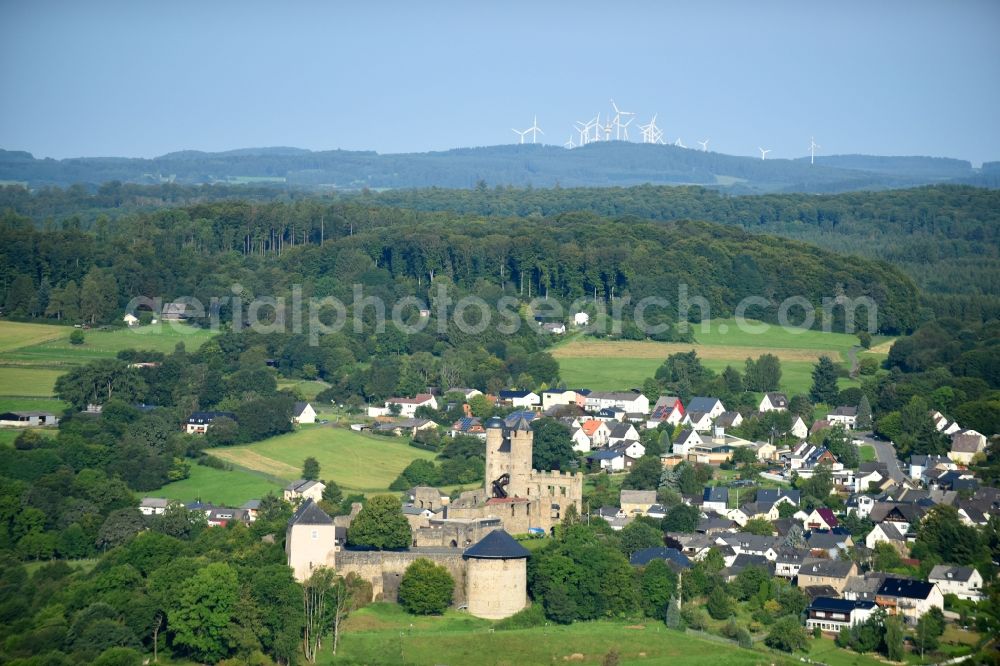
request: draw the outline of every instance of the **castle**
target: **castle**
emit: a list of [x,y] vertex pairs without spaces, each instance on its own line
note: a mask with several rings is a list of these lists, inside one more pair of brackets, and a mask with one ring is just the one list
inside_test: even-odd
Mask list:
[[483,489],[466,492],[445,507],[445,518],[431,520],[427,526],[412,526],[412,547],[403,551],[359,551],[339,548],[335,521],[310,499],[301,504],[287,525],[286,554],[297,581],[305,581],[318,567],[328,567],[342,576],[352,572],[372,583],[374,599],[394,601],[402,575],[411,562],[423,557],[447,568],[456,582],[453,601],[457,605],[466,604],[471,615],[495,620],[510,616],[527,606],[526,561],[529,554],[509,533],[549,532],[572,504],[579,513],[582,499],[582,475],[532,470],[533,433],[528,422],[521,418],[508,428],[500,418],[487,420],[485,481]]

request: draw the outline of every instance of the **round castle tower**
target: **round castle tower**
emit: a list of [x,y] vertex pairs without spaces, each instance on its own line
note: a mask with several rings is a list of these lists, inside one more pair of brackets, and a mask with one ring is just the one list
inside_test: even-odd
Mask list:
[[527,606],[526,573],[526,563],[530,553],[505,531],[501,529],[491,532],[477,543],[466,550],[463,555],[467,564],[467,600],[469,613],[474,616],[487,619],[502,619],[513,615]]

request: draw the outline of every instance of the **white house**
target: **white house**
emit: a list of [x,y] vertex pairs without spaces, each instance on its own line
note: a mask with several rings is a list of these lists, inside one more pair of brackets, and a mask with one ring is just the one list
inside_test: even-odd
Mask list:
[[141,501],[139,509],[142,514],[147,516],[156,515],[162,515],[171,501],[167,499],[151,497],[144,497]]
[[807,610],[806,628],[812,630],[817,628],[824,632],[831,633],[839,633],[842,629],[861,624],[868,620],[877,609],[876,603],[870,601],[841,599],[829,597],[818,597],[812,600]]
[[852,430],[856,427],[858,407],[848,406],[839,406],[834,411],[827,414],[826,419],[832,425],[842,424],[846,429]]
[[587,457],[587,461],[593,463],[599,463],[600,469],[608,471],[622,471],[631,466],[634,458],[625,454],[627,453],[620,447],[613,449],[608,449],[591,453]]
[[763,413],[771,411],[786,411],[788,407],[788,398],[784,393],[774,392],[766,392],[758,406],[758,412]]
[[591,447],[596,448],[605,447],[608,443],[610,432],[610,428],[607,422],[599,419],[589,419],[581,423],[581,430],[590,438]]
[[685,409],[686,412],[696,412],[707,413],[710,419],[714,419],[726,410],[722,402],[718,398],[710,397],[693,397]]
[[639,433],[633,424],[629,423],[610,423],[610,431],[607,442],[609,446],[614,446],[622,443],[626,441],[635,441],[639,439]]
[[326,486],[320,481],[298,479],[285,487],[283,493],[283,498],[289,502],[295,502],[301,500],[311,499],[315,502],[321,501],[323,492]]
[[530,409],[541,405],[541,397],[537,394],[531,391],[523,390],[501,390],[498,395],[500,402],[515,408]]
[[660,396],[656,402],[652,407],[652,411],[645,427],[650,429],[658,427],[660,423],[664,422],[676,426],[683,420],[684,414],[684,409],[681,400],[675,396]]
[[584,431],[581,426],[571,431],[572,450],[579,452],[589,452],[591,449],[591,440]]
[[236,421],[235,414],[227,412],[194,412],[189,417],[185,425],[185,430],[186,434],[205,434],[212,422],[219,418],[225,417]]
[[709,412],[692,411],[688,410],[682,421],[682,425],[687,426],[698,432],[709,432],[712,428],[712,417]]
[[894,578],[887,578],[877,590],[875,602],[890,614],[902,616],[911,625],[932,608],[936,607],[943,611],[943,595],[940,588],[934,583],[917,580]]
[[542,391],[541,396],[541,406],[543,411],[558,406],[575,406],[577,403],[577,394],[575,390],[569,389],[560,389],[554,388]]
[[648,414],[650,410],[649,399],[643,394],[635,391],[613,392],[603,392],[593,391],[586,397],[585,406],[586,411],[595,412],[608,408],[619,408],[628,413]]
[[140,321],[134,314],[130,313],[126,313],[123,318],[123,322],[129,327],[133,327],[139,325]]
[[392,408],[394,404],[399,406],[399,416],[409,418],[414,417],[417,410],[421,407],[428,407],[435,410],[439,407],[435,396],[429,393],[425,393],[410,397],[393,397],[386,400],[383,407],[368,407],[368,417],[377,417],[386,416],[392,414]]
[[316,412],[309,402],[296,402],[293,407],[292,422],[299,424],[312,424],[316,422]]
[[615,446],[613,450],[622,450],[629,458],[636,459],[641,458],[645,453],[645,446],[638,441],[626,441],[616,446]]
[[905,553],[906,543],[905,534],[900,532],[899,528],[894,523],[886,521],[876,524],[865,538],[865,544],[867,548],[874,549],[877,544],[882,543],[888,543],[901,552],[901,554]]
[[981,574],[974,568],[940,564],[934,566],[928,577],[928,581],[937,585],[943,595],[954,594],[959,598],[978,602],[984,598],[983,589],[983,580]]
[[727,487],[723,486],[709,486],[704,488],[702,507],[704,511],[713,511],[721,515],[725,515],[728,510],[729,492]]
[[791,434],[798,439],[802,440],[807,437],[809,432],[807,427],[801,416],[797,416],[790,430]]
[[696,446],[704,444],[703,440],[697,431],[689,428],[681,431],[673,443],[672,448],[673,454],[686,457],[691,449]]
[[967,429],[956,432],[951,435],[951,449],[948,454],[948,458],[960,464],[967,465],[971,463],[973,458],[978,454],[984,452],[986,448],[986,437],[982,434],[976,431]]
[[573,317],[573,322],[575,326],[585,326],[589,324],[590,319],[590,315],[585,312],[576,312]]

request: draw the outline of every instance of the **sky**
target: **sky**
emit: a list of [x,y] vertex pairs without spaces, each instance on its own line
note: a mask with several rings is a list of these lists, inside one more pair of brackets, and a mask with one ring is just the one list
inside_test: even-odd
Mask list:
[[757,156],[759,147],[771,149],[767,159],[805,156],[813,136],[821,154],[935,155],[980,162],[1000,159],[1000,3],[996,0],[869,0],[550,2],[321,1],[141,0],[0,0],[0,149],[31,151],[36,157],[108,156],[151,157],[183,149],[213,151],[262,146],[413,152],[517,142],[511,128],[526,129],[537,115],[541,142],[561,145],[575,137],[573,122],[608,113],[612,97],[621,109],[636,113],[633,128],[655,114],[665,137],[691,147],[708,138],[711,151]]

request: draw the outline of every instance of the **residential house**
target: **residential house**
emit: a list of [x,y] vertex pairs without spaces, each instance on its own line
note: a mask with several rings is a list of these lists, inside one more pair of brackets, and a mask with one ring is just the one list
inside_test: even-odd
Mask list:
[[810,436],[817,433],[832,427],[832,423],[826,419],[819,419],[814,421],[812,425],[809,429],[808,434]]
[[587,462],[591,464],[597,464],[601,470],[614,472],[622,471],[630,467],[637,459],[627,456],[624,449],[618,448],[596,451],[592,451],[586,458]]
[[620,508],[604,506],[599,509],[596,513],[598,516],[608,522],[613,530],[620,531],[635,518]]
[[629,457],[636,460],[645,455],[645,446],[636,440],[627,440],[610,448],[617,450],[621,450]]
[[541,324],[542,331],[552,334],[561,335],[566,333],[566,327],[564,323],[560,322],[549,322]]
[[817,628],[824,632],[831,633],[838,633],[842,630],[865,622],[872,616],[877,608],[876,604],[871,601],[855,601],[844,599],[825,597],[819,597],[812,600],[806,611],[807,615],[806,627],[809,631]]
[[813,531],[806,536],[806,544],[809,549],[811,556],[832,559],[838,559],[842,551],[846,551],[855,545],[850,533],[837,531]]
[[623,422],[626,418],[627,412],[623,409],[619,407],[605,407],[592,414],[593,418],[608,422]]
[[801,417],[801,416],[796,416],[791,428],[789,432],[796,438],[801,440],[807,438],[810,431]]
[[292,422],[299,424],[312,424],[316,422],[316,412],[309,402],[295,402],[293,407]]
[[769,562],[773,562],[777,559],[779,542],[777,537],[738,532],[719,534],[715,540],[716,544],[729,546],[735,550],[737,554],[745,554],[763,557]]
[[750,567],[755,567],[764,571],[768,577],[773,577],[775,569],[774,562],[762,556],[744,553],[740,553],[724,568],[717,574],[727,582],[731,582],[736,579],[741,572]]
[[678,425],[684,417],[684,408],[680,399],[675,396],[660,396],[654,405],[646,426],[647,428],[652,429],[658,427],[660,423],[665,422],[670,425]]
[[950,420],[937,411],[932,410],[930,413],[932,421],[934,422],[936,429],[946,435],[950,435],[961,430],[961,428],[957,422]]
[[744,504],[738,508],[731,511],[727,514],[728,517],[742,527],[746,525],[750,520],[759,519],[770,521],[777,520],[780,516],[777,504],[772,503],[754,502],[750,502]]
[[584,433],[590,440],[591,448],[601,448],[607,446],[611,431],[607,422],[599,419],[590,419],[582,422],[580,426]]
[[737,411],[725,411],[716,418],[714,422],[714,427],[731,428],[739,427],[744,420],[741,414]]
[[58,425],[59,419],[52,413],[41,411],[12,411],[8,412],[0,413],[0,426],[5,427],[30,427],[53,426]]
[[936,607],[943,611],[943,595],[940,588],[934,583],[918,580],[891,577],[886,579],[876,593],[875,602],[889,614],[902,616],[907,623],[914,624],[922,616],[932,608]]
[[205,434],[212,423],[215,419],[224,417],[236,421],[235,414],[228,412],[193,412],[188,418],[185,427],[186,434]]
[[248,510],[242,509],[224,507],[214,507],[206,513],[206,521],[209,527],[225,527],[232,523],[238,523],[249,524],[251,521]]
[[898,531],[903,534],[908,534],[921,520],[925,511],[921,506],[915,503],[880,502],[876,502],[868,517],[874,523],[890,522],[895,524]]
[[690,559],[680,551],[674,548],[662,547],[651,547],[634,552],[630,557],[630,563],[634,566],[644,566],[655,560],[664,560],[670,568],[676,572],[686,570],[692,566]]
[[403,436],[415,437],[417,432],[429,430],[433,430],[437,427],[435,422],[428,419],[418,418],[406,418],[393,421],[377,423],[372,427],[372,432],[385,433],[390,433],[398,437]]
[[138,317],[131,313],[126,313],[122,320],[128,327],[134,327],[139,325],[140,321]]
[[541,404],[543,411],[548,410],[554,407],[565,406],[578,406],[578,396],[576,390],[568,389],[551,388],[541,392]]
[[888,543],[902,556],[907,556],[908,551],[906,537],[906,533],[899,530],[896,523],[886,521],[876,524],[865,538],[865,544],[868,549],[873,550],[880,543]]
[[145,516],[158,515],[163,515],[171,500],[162,498],[148,497],[143,497],[139,507],[140,512]]
[[164,321],[186,321],[191,316],[188,311],[188,304],[180,301],[163,304],[160,315],[160,319]]
[[861,600],[874,602],[876,598],[877,592],[886,579],[893,577],[893,575],[885,572],[877,572],[869,571],[862,575],[850,577],[842,593],[843,598],[851,600]]
[[452,437],[460,435],[464,435],[473,436],[485,440],[486,436],[485,428],[479,418],[475,417],[463,417],[454,422],[449,433]]
[[837,596],[842,593],[850,576],[856,576],[858,572],[856,563],[849,559],[839,559],[835,560],[808,558],[802,564],[798,573],[797,586],[801,588],[828,585],[836,590]]
[[831,509],[824,507],[817,507],[803,521],[803,529],[810,530],[832,530],[838,526],[839,522]]
[[634,413],[648,414],[650,410],[649,400],[643,393],[636,391],[612,392],[603,392],[593,391],[586,397],[585,406],[586,411],[595,412],[607,408],[619,408],[628,413]]
[[701,519],[696,528],[697,532],[705,534],[717,534],[725,532],[733,532],[737,530],[738,526],[735,522],[728,518],[706,509],[704,504],[702,505],[707,517]]
[[261,500],[257,499],[249,499],[239,508],[246,511],[250,522],[254,522],[258,517],[260,508]]
[[384,404],[383,408],[384,412],[375,416],[384,416],[392,414],[393,405],[399,405],[398,417],[411,418],[415,416],[417,410],[422,407],[427,407],[434,410],[438,409],[438,402],[435,396],[429,393],[422,393],[412,397],[393,397],[388,399]]
[[326,486],[320,481],[299,479],[292,482],[284,488],[283,497],[286,501],[294,503],[311,498],[315,503],[321,501],[323,492]]
[[687,426],[698,432],[707,432],[711,430],[713,423],[712,418],[709,412],[705,412],[688,410],[685,415],[682,421],[682,425]]
[[947,470],[956,469],[955,461],[946,456],[939,456],[923,454],[914,454],[910,456],[909,467],[909,477],[914,480],[918,480],[922,479],[924,472],[929,469],[943,469]]
[[620,490],[620,508],[629,515],[636,514],[645,514],[652,505],[656,503],[656,490]]
[[775,575],[785,578],[791,579],[798,575],[800,569],[805,560],[810,557],[809,551],[801,548],[779,548],[775,561]]
[[708,414],[710,419],[714,419],[726,410],[722,402],[718,398],[712,397],[693,397],[685,409],[688,413],[694,411]]
[[788,398],[784,393],[772,392],[768,392],[764,394],[758,407],[758,412],[763,413],[771,411],[786,411],[788,407]]
[[978,454],[985,452],[987,440],[985,436],[973,430],[962,430],[951,435],[951,449],[948,454],[948,458],[960,464],[967,465],[971,463],[973,458]]
[[936,584],[943,595],[953,594],[959,598],[978,602],[984,598],[983,587],[983,579],[981,575],[975,568],[941,564],[934,566],[928,576],[928,582]]
[[573,322],[575,326],[585,326],[589,324],[590,319],[590,315],[585,312],[576,312],[573,317]]
[[875,504],[874,498],[868,495],[860,494],[851,494],[846,503],[846,511],[848,515],[855,514],[860,518],[867,518]]
[[855,476],[855,481],[853,490],[857,493],[863,493],[867,492],[872,488],[879,488],[883,482],[891,478],[885,463],[879,462],[862,462],[859,466],[858,470]]
[[713,511],[721,515],[728,512],[729,488],[722,486],[704,487],[702,507],[704,511]]
[[758,489],[756,495],[756,501],[762,503],[769,503],[774,504],[787,503],[798,508],[801,500],[801,494],[799,490],[781,488],[779,489]]
[[577,452],[589,452],[591,449],[591,440],[584,431],[582,427],[571,428],[571,437],[570,435],[573,450]]
[[639,434],[635,426],[630,423],[609,423],[610,430],[607,442],[609,446],[615,446],[627,441],[635,441],[639,439]]
[[826,419],[832,425],[843,425],[847,430],[852,430],[856,427],[857,421],[857,415],[858,411],[856,406],[838,406],[834,411],[827,414]]
[[679,433],[672,445],[672,453],[686,458],[693,447],[700,445],[704,443],[698,432],[690,428],[686,428]]
[[465,387],[450,387],[445,393],[446,396],[452,394],[460,394],[466,402],[477,396],[483,395],[483,393],[477,389]]

